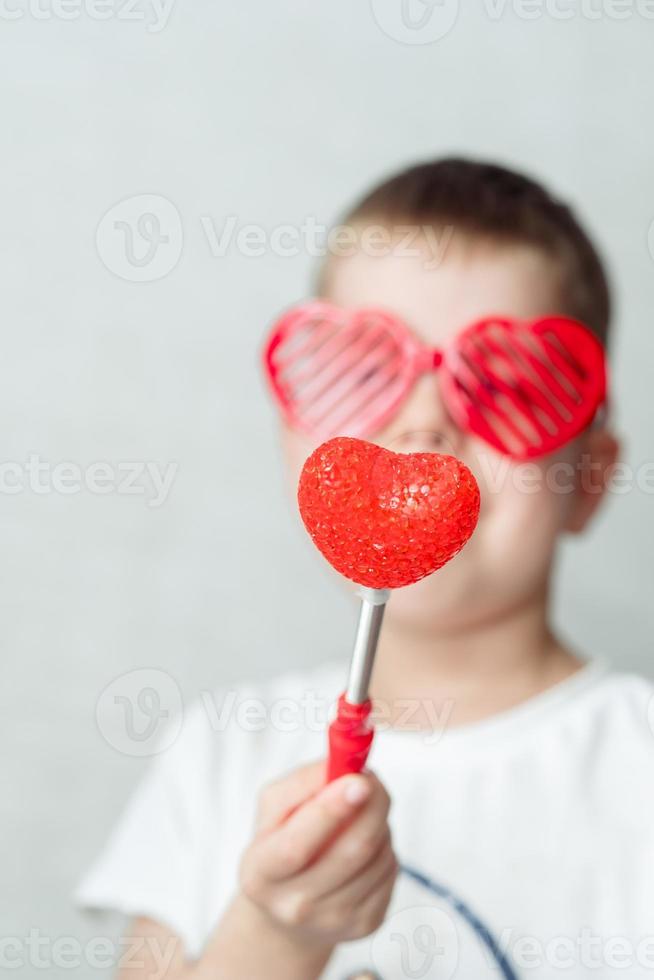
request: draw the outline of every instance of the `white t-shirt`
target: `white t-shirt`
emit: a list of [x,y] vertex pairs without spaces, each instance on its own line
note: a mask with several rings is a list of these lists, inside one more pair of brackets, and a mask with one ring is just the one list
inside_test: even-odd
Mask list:
[[[591,661],[572,677],[515,708],[483,721],[434,733],[380,728],[369,761],[393,797],[390,819],[398,860],[416,872],[400,874],[386,921],[374,936],[339,946],[323,976],[327,980],[341,980],[367,970],[385,980],[430,977],[460,980],[495,978],[644,978],[654,971],[654,689],[648,681]],[[235,890],[240,856],[251,838],[257,793],[262,784],[325,753],[324,705],[333,703],[345,683],[346,665],[332,664],[305,674],[289,674],[255,688],[226,691],[202,699],[188,712],[176,742],[154,760],[99,859],[75,895],[80,905],[148,916],[167,925],[183,939],[190,956],[197,958]]]

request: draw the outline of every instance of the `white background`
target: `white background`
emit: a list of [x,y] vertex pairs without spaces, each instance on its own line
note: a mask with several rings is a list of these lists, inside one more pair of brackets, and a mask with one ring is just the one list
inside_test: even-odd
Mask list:
[[[652,117],[654,14],[645,4],[563,0],[523,11],[513,3],[468,0],[448,32],[430,43],[427,28],[401,28],[401,0],[247,3],[174,0],[165,24],[145,0],[130,13],[116,4],[105,21],[91,8],[5,0],[0,19],[2,347],[0,357],[1,460],[23,462],[32,453],[53,464],[151,460],[179,465],[175,483],[163,507],[151,508],[142,494],[0,493],[2,601],[0,868],[3,896],[0,936],[88,937],[105,933],[73,912],[67,896],[99,847],[146,763],[117,751],[95,725],[96,702],[113,678],[136,668],[160,668],[171,674],[186,704],[203,689],[347,653],[356,610],[319,564],[298,523],[278,462],[275,423],[260,377],[256,357],[267,324],[280,308],[307,293],[314,260],[306,254],[246,256],[234,246],[214,257],[202,223],[275,226],[330,221],[371,182],[402,164],[443,153],[465,152],[511,163],[545,179],[576,206],[607,256],[616,286],[615,402],[627,460],[637,465],[651,459],[654,268],[647,237],[654,214]],[[649,672],[652,624],[652,494],[616,495],[588,538],[566,547],[557,589],[557,620],[579,648]],[[106,267],[126,260],[106,236],[96,247],[96,231],[108,208],[137,195],[162,195],[181,216],[169,244],[175,267],[154,282],[128,281]],[[45,971],[28,962],[13,976],[42,977]],[[47,976],[93,975],[54,964]],[[432,17],[453,17],[457,8],[447,0]]]

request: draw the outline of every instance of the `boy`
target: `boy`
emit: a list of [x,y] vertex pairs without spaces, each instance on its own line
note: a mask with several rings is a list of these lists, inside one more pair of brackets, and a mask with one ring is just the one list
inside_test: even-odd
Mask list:
[[[559,977],[642,977],[654,968],[654,836],[650,816],[654,799],[654,745],[647,721],[651,684],[582,658],[554,635],[549,625],[548,598],[558,540],[587,527],[607,486],[619,447],[601,411],[580,435],[530,465],[541,478],[527,488],[518,462],[455,423],[445,407],[437,370],[423,374],[371,440],[399,452],[445,451],[465,461],[479,481],[483,506],[476,532],[459,556],[433,576],[393,593],[385,617],[370,695],[384,713],[367,772],[324,785],[324,728],[306,723],[287,730],[244,731],[236,724],[217,734],[200,707],[187,720],[178,743],[158,758],[101,860],[80,889],[80,900],[91,907],[117,907],[134,918],[131,935],[144,941],[138,970],[125,968],[120,977],[258,980],[367,977]],[[330,256],[321,273],[319,294],[337,308],[389,310],[426,344],[440,349],[470,323],[500,314],[528,322],[554,313],[580,320],[606,345],[610,297],[599,258],[571,213],[537,184],[503,168],[462,160],[443,160],[409,169],[374,189],[346,218],[360,234],[374,224],[388,228],[394,247]],[[346,673],[341,663],[242,692],[273,707],[279,699],[335,701]],[[285,425],[282,445],[293,480],[319,438]],[[421,229],[416,248],[400,254],[399,237],[406,226]],[[425,227],[448,244],[435,265]],[[568,468],[569,487],[549,478],[555,466]]]

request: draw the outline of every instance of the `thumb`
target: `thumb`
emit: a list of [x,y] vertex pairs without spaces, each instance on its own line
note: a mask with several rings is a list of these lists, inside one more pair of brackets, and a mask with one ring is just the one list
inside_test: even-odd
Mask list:
[[266,832],[278,826],[299,806],[317,793],[326,784],[326,764],[324,759],[298,768],[267,785],[261,793],[257,819],[257,832]]

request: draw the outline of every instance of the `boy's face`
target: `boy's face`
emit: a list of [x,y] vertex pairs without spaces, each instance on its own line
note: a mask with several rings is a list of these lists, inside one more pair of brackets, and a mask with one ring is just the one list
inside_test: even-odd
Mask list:
[[[485,442],[458,429],[445,410],[439,395],[437,371],[422,375],[393,419],[369,440],[398,452],[445,452],[456,456],[468,465],[478,480],[481,493],[481,512],[477,530],[463,551],[443,569],[414,585],[394,592],[386,617],[410,620],[414,627],[445,631],[480,623],[545,591],[558,537],[564,530],[581,531],[601,496],[602,478],[615,459],[616,443],[607,433],[588,432],[554,455],[522,465],[492,450]],[[432,268],[426,244],[424,254],[372,256],[361,251],[350,257],[331,259],[324,298],[343,308],[378,307],[398,314],[423,341],[438,348],[465,326],[488,315],[500,314],[528,320],[558,311],[555,271],[547,257],[533,248],[459,240],[453,237],[438,268]],[[285,427],[283,442],[291,479],[296,485],[303,462],[319,441]],[[595,492],[589,492],[590,476],[581,479],[580,461],[598,458],[601,468],[594,467]]]

